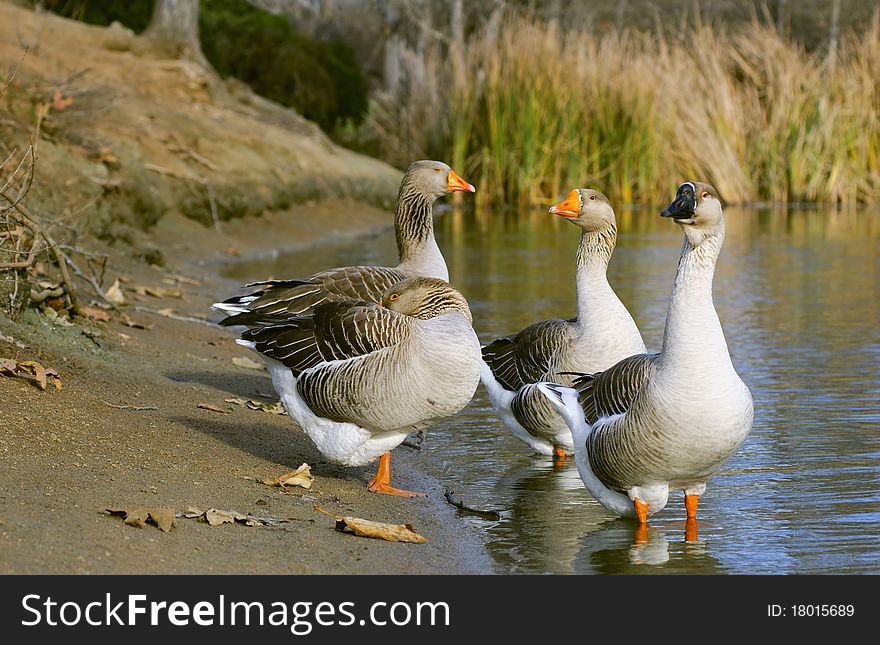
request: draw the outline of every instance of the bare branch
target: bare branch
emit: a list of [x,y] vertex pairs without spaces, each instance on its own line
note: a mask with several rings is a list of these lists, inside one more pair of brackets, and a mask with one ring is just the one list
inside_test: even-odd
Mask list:
[[29,46],[25,46],[22,55],[17,64],[15,68],[0,90],[0,98],[2,98],[15,77],[29,50]]

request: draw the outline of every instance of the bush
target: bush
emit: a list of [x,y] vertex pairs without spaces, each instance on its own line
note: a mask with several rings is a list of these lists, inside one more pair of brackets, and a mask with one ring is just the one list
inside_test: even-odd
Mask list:
[[367,85],[353,50],[342,42],[322,42],[299,33],[287,19],[255,8],[243,0],[203,0],[200,15],[200,35],[205,56],[223,77],[232,76],[250,85],[255,92],[296,110],[328,131],[348,121],[360,124],[367,109]]
[[47,0],[45,4],[49,10],[59,15],[92,24],[104,26],[108,26],[114,21],[118,21],[136,33],[142,33],[148,25],[152,16],[153,0]]
[[[202,0],[200,8],[200,38],[204,54],[222,77],[234,77],[248,84],[254,91],[283,105],[291,107],[330,133],[338,126],[361,124],[368,107],[368,87],[354,50],[342,41],[323,42],[299,33],[286,17],[274,15],[254,7],[244,0]],[[146,29],[152,16],[153,0],[47,0],[47,7],[57,14],[89,23],[106,26],[117,20],[139,34]]]

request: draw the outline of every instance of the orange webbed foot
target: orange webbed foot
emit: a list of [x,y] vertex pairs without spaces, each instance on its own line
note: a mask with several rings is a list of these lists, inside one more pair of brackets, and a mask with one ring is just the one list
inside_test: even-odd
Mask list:
[[390,485],[390,451],[383,454],[380,458],[376,476],[368,482],[368,489],[370,492],[411,498],[419,496],[426,496],[426,493],[410,491],[396,488]]

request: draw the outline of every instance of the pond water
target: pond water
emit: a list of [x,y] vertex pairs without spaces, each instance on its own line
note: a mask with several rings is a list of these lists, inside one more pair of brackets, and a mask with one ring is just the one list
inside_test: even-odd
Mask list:
[[[698,541],[685,542],[683,498],[677,492],[665,510],[651,518],[648,543],[635,544],[633,522],[616,518],[591,499],[572,464],[556,469],[550,458],[533,455],[506,431],[494,415],[482,385],[471,404],[457,416],[437,424],[428,433],[416,460],[470,507],[499,510],[500,520],[463,515],[482,535],[500,573],[880,573],[880,253],[880,210],[840,211],[743,209],[730,207],[726,209],[727,237],[715,277],[715,301],[735,366],[755,397],[755,421],[751,436],[711,483],[700,502]],[[453,282],[470,301],[479,338],[485,343],[542,319],[574,315],[574,259],[579,233],[577,228],[536,208],[533,212],[494,214],[450,211],[436,219],[437,233]],[[667,305],[681,243],[680,227],[648,209],[618,213],[620,233],[608,278],[638,324],[650,352],[659,350]],[[299,277],[339,264],[396,264],[393,233],[230,267],[230,276],[246,281],[268,276]]]

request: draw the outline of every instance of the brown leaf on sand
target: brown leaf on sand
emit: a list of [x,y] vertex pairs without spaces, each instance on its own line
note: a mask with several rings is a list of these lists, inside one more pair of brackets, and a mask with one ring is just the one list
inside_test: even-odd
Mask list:
[[28,362],[19,363],[19,367],[26,367],[33,370],[34,375],[41,390],[46,390],[47,384],[47,377],[45,368],[40,364],[34,361],[26,361]]
[[223,510],[214,508],[210,508],[203,512],[196,508],[190,507],[182,516],[191,519],[198,519],[207,523],[211,526],[219,526],[225,524],[237,523],[252,527],[259,526],[265,526],[276,527],[287,522],[286,520],[268,517],[260,517],[229,510]]
[[207,410],[219,413],[227,414],[228,411],[209,403],[201,403],[197,405],[198,408]]
[[4,335],[1,331],[0,333],[0,341],[6,342],[16,346],[22,349],[29,349],[28,345],[12,337]]
[[382,523],[355,517],[342,517],[328,512],[315,503],[314,510],[333,517],[337,520],[335,527],[337,531],[344,532],[349,529],[357,536],[379,539],[394,542],[402,542],[417,543],[428,542],[427,538],[416,533],[412,525],[407,523],[400,525]]
[[130,288],[139,295],[148,296],[159,298],[175,298],[179,299],[183,298],[183,293],[180,289],[174,288],[154,287],[137,285]]
[[259,363],[250,359],[246,357],[233,357],[232,362],[237,366],[249,369],[263,370],[266,367],[261,363]]
[[124,325],[131,328],[138,329],[149,330],[153,328],[153,325],[149,325],[132,320],[127,314],[123,313],[120,317],[120,322]]
[[223,400],[228,403],[244,406],[252,410],[263,411],[277,415],[285,415],[286,412],[282,402],[278,401],[274,403],[263,403],[252,399],[232,398],[228,398]]
[[171,273],[161,281],[166,284],[187,284],[195,286],[200,286],[203,284],[200,280],[178,274]]
[[108,311],[102,309],[89,307],[80,307],[78,312],[86,317],[93,320],[105,322],[111,320],[112,314]]
[[295,470],[279,476],[274,479],[264,479],[259,482],[269,486],[278,486],[287,493],[286,486],[298,486],[306,489],[310,488],[315,478],[310,471],[310,466],[306,463],[304,463]]
[[107,513],[113,516],[122,516],[124,520],[124,524],[137,527],[142,528],[149,523],[153,524],[164,532],[169,532],[176,524],[174,509],[161,507],[133,507],[121,509],[106,509]]
[[0,373],[8,373],[14,376],[18,376],[17,372],[23,372],[33,376],[41,390],[45,391],[48,383],[48,377],[52,377],[54,386],[58,390],[62,389],[62,383],[57,371],[51,368],[45,368],[39,363],[35,361],[29,361],[19,362],[9,359],[0,359]]
[[121,305],[126,304],[126,299],[122,291],[118,278],[107,291],[105,295],[106,295],[107,300],[116,305]]

